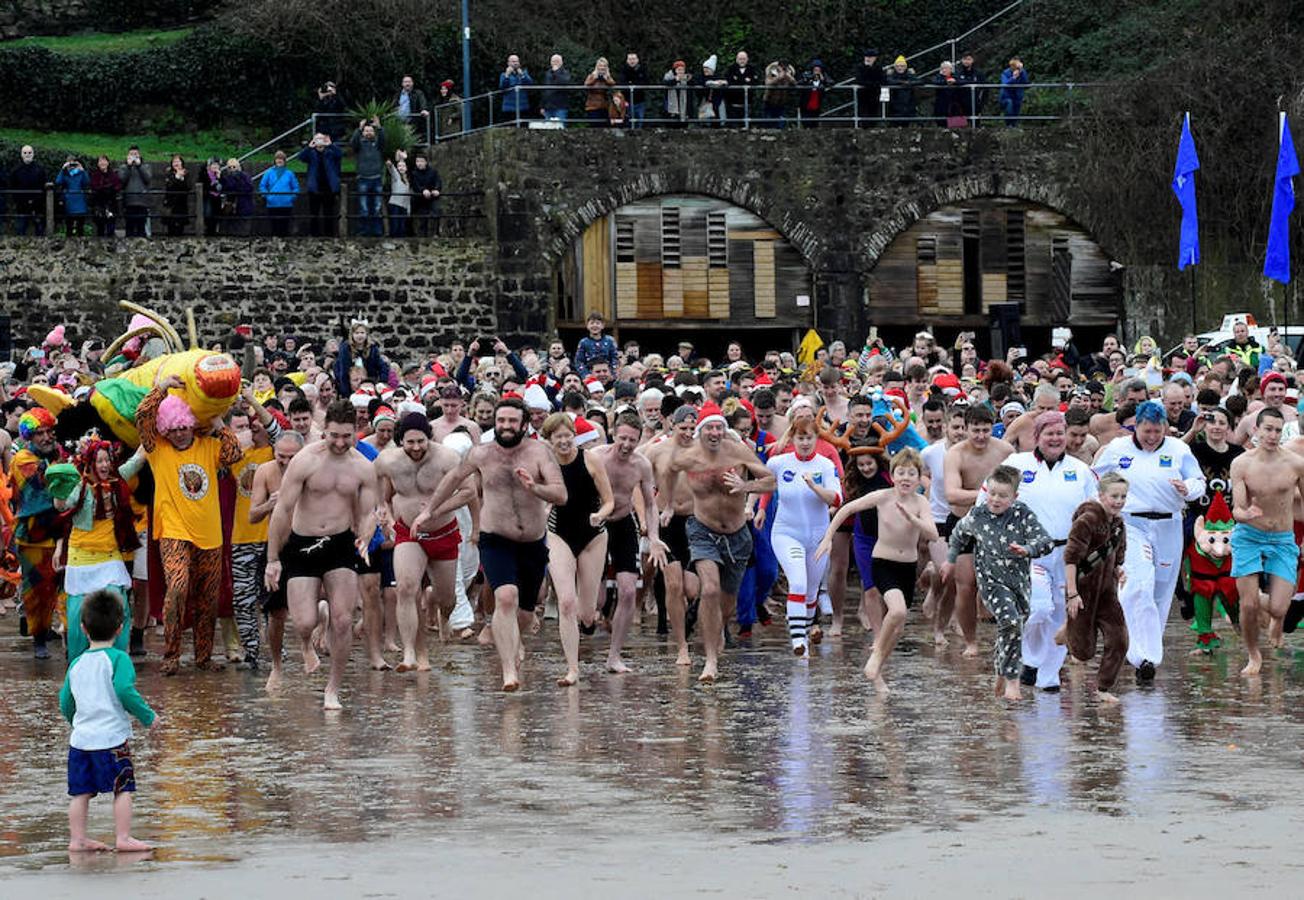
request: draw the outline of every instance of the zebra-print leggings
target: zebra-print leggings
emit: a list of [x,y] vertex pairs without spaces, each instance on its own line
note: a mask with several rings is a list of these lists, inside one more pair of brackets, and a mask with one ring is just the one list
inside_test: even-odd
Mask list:
[[231,565],[233,585],[233,613],[246,662],[255,663],[259,660],[260,644],[260,617],[264,592],[263,579],[265,551],[266,545],[262,543],[233,544],[231,552]]

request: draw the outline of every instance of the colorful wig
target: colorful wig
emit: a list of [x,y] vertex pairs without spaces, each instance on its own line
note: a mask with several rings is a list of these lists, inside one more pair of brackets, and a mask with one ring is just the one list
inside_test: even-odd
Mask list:
[[19,419],[19,429],[20,437],[24,439],[30,439],[35,432],[44,428],[53,428],[55,424],[55,416],[44,408],[38,407],[25,412]]
[[170,393],[159,405],[156,422],[156,426],[159,432],[169,432],[177,429],[197,427],[198,421],[186,401],[179,396]]

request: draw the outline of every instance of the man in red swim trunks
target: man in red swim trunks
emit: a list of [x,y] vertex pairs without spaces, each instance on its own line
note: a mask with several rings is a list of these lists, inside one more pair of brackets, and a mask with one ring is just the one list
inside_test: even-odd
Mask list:
[[455,585],[461,537],[454,511],[466,503],[475,487],[468,483],[433,513],[425,530],[415,533],[411,529],[440,480],[461,463],[458,453],[431,440],[432,429],[425,415],[413,411],[402,417],[394,434],[397,445],[384,450],[375,461],[381,499],[394,529],[394,567],[397,584],[397,622],[403,649],[403,660],[396,669],[400,672],[430,669],[425,637],[426,617],[421,599],[424,578],[428,577],[445,622],[455,607]]

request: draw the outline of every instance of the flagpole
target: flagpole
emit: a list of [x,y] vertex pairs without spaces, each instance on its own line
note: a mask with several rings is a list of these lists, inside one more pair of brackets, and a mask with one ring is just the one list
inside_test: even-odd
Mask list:
[[1190,272],[1190,277],[1189,281],[1190,287],[1191,319],[1191,330],[1193,335],[1201,333],[1198,324],[1197,290],[1196,281],[1196,266],[1189,266]]

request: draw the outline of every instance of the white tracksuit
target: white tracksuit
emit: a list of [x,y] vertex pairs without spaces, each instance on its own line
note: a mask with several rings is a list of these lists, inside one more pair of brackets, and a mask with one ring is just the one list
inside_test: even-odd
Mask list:
[[[1169,436],[1152,452],[1143,451],[1131,435],[1111,440],[1093,466],[1098,476],[1116,470],[1129,481],[1128,499],[1124,509],[1127,539],[1124,569],[1127,579],[1119,593],[1129,634],[1127,662],[1135,667],[1146,661],[1159,665],[1163,657],[1163,631],[1167,621],[1179,575],[1183,550],[1182,515],[1185,503],[1202,497],[1207,486],[1199,465],[1186,443]],[[1188,492],[1185,498],[1177,492],[1170,479],[1182,479]],[[1165,515],[1169,518],[1146,517],[1141,513]]]
[[1021,649],[1023,664],[1037,669],[1036,687],[1042,688],[1060,685],[1059,673],[1067,654],[1067,648],[1054,643],[1054,634],[1066,621],[1063,546],[1071,527],[1073,513],[1080,504],[1096,495],[1097,478],[1087,464],[1067,453],[1051,468],[1036,451],[1013,454],[1002,462],[1019,470],[1022,476],[1017,498],[1031,509],[1047,532],[1059,545],[1049,554],[1032,561],[1031,576],[1030,611],[1024,626]]

